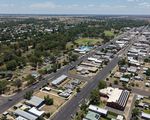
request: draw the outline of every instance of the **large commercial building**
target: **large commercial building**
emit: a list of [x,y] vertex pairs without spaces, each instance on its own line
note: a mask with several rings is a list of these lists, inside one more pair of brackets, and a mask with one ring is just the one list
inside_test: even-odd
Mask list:
[[116,88],[109,87],[101,90],[100,91],[100,95],[108,98],[107,101],[107,106],[120,110],[124,110],[125,107],[129,96],[130,92],[126,90],[123,90]]

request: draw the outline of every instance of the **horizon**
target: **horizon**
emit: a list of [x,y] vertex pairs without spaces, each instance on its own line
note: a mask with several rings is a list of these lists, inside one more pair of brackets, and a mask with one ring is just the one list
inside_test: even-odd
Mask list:
[[73,14],[77,15],[79,14],[102,15],[150,15],[149,10],[150,12],[150,1],[148,0],[123,0],[125,1],[119,0],[106,0],[108,1],[102,0],[86,0],[86,2],[82,0],[64,0],[66,1],[58,0],[29,0],[31,1],[26,0],[22,1],[18,0],[1,0],[0,3],[0,14],[55,14],[53,15],[60,14],[58,15],[65,14]]

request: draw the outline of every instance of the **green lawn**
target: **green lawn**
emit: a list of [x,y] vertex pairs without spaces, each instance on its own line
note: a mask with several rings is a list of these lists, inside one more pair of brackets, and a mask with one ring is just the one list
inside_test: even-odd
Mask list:
[[109,111],[107,117],[101,117],[101,120],[111,120],[112,118],[116,119],[117,115],[117,114],[110,112]]
[[149,109],[148,110],[144,110],[142,111],[148,114],[150,114],[150,110]]
[[74,44],[72,42],[68,42],[66,45],[66,49],[70,49],[69,50],[74,48]]
[[102,108],[104,108],[106,106],[106,102],[104,102],[100,101],[99,107]]
[[97,43],[101,43],[103,40],[99,38],[100,39],[87,38],[82,38],[78,39],[74,42],[77,43],[79,45],[96,45]]
[[104,31],[105,36],[109,36],[110,37],[114,36],[114,31],[106,31],[108,30]]
[[145,99],[144,97],[143,102],[146,103],[150,104],[150,99],[146,98]]

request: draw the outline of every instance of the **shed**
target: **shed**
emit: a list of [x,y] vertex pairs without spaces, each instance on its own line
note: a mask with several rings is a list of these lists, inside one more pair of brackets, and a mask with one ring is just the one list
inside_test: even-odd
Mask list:
[[125,78],[121,77],[120,80],[120,81],[125,82],[129,82],[129,78]]

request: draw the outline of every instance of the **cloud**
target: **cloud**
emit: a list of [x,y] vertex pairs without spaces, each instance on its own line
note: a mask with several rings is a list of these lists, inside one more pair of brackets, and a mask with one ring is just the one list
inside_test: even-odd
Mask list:
[[30,5],[30,8],[35,9],[48,9],[52,8],[53,9],[57,7],[57,5],[52,2],[45,2],[43,3],[37,3]]
[[142,3],[137,4],[142,7],[150,7],[150,3],[146,2],[142,2]]
[[6,7],[6,8],[10,7],[14,7],[16,5],[12,4],[0,4],[0,7]]
[[127,2],[142,2],[146,0],[144,0],[127,0]]

